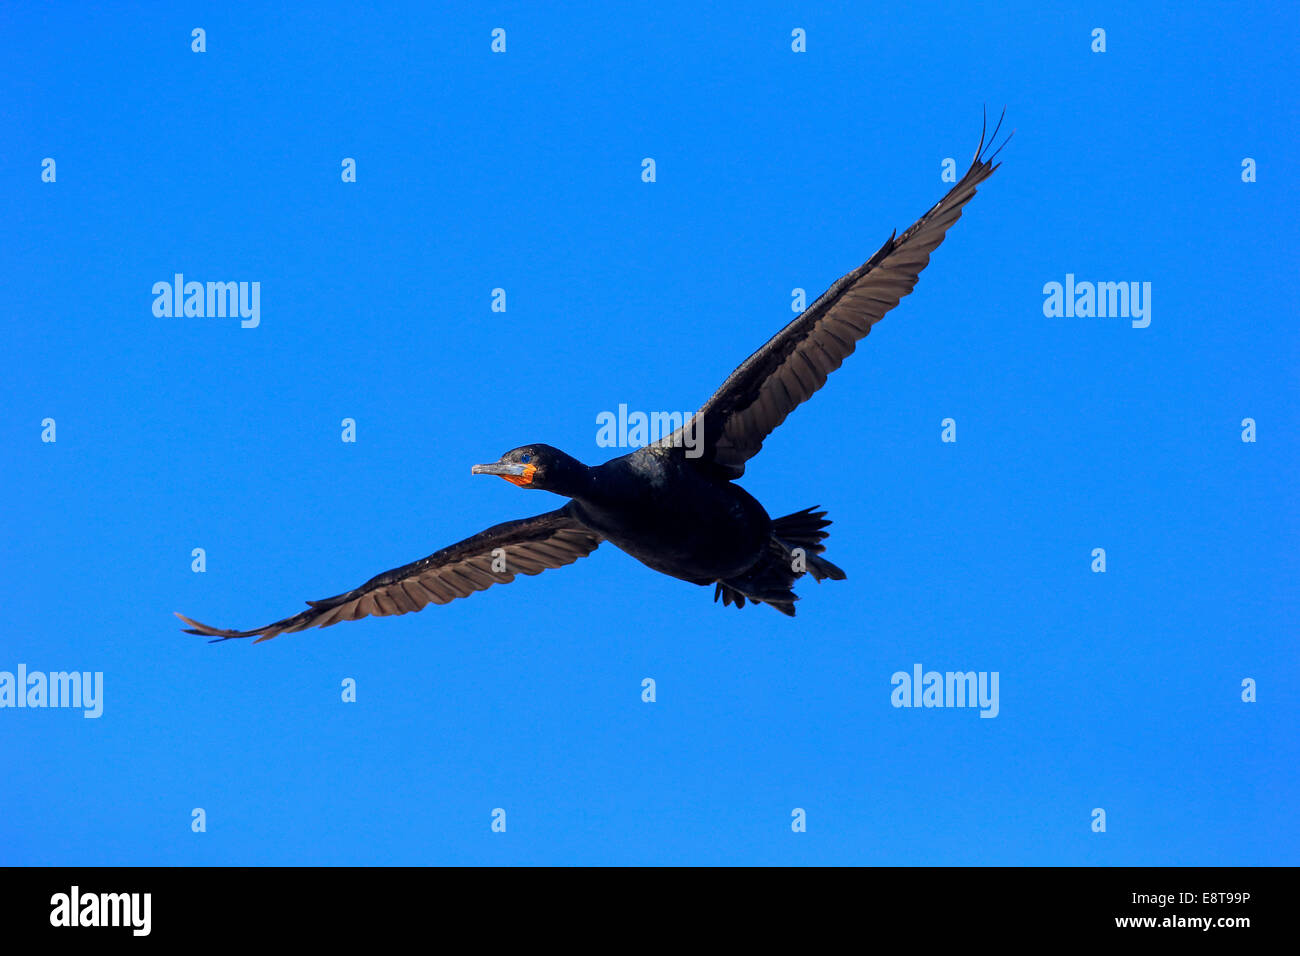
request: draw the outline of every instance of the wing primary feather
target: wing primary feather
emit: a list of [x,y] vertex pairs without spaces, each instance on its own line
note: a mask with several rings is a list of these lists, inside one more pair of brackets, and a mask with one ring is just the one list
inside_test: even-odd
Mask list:
[[[1015,132],[996,144],[1006,113],[1005,107],[990,134],[986,108],[983,116],[980,139],[969,169],[946,194],[900,235],[896,229],[875,254],[857,268],[840,278],[816,301],[740,365],[698,412],[706,421],[704,454],[691,461],[734,479],[743,475],[746,461],[761,450],[764,441],[796,407],[811,397],[879,320],[915,288],[921,272],[979,187],[998,167],[993,161]],[[658,443],[673,448],[683,447],[680,430]]]
[[307,602],[308,609],[290,617],[247,632],[216,628],[177,613],[177,617],[188,626],[184,632],[209,637],[212,644],[237,638],[257,637],[256,644],[284,633],[326,626],[367,616],[399,615],[421,610],[429,603],[443,604],[515,578],[513,567],[502,573],[487,570],[494,548],[517,549],[525,555],[530,574],[570,564],[595,550],[603,538],[580,523],[568,506],[535,517],[502,523],[408,565],[380,574],[356,589],[329,598]]

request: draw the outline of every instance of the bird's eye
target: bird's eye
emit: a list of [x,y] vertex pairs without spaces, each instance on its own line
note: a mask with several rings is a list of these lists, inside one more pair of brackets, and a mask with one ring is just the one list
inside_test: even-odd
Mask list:
[[526,454],[521,456],[520,461],[522,464],[526,464],[530,463],[531,459],[531,455]]

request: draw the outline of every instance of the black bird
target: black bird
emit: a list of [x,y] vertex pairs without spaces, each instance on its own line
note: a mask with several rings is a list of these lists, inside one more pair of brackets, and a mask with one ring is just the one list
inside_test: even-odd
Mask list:
[[[498,583],[573,563],[607,540],[655,570],[700,585],[713,584],[724,604],[765,603],[788,615],[795,614],[793,584],[805,572],[817,579],[843,580],[846,573],[822,556],[829,521],[813,507],[773,520],[760,503],[734,483],[769,434],[818,389],[881,318],[912,290],[929,258],[981,183],[994,173],[997,148],[986,157],[983,133],[970,168],[945,196],[900,236],[895,234],[865,263],[840,279],[811,306],[741,364],[687,424],[666,438],[593,468],[548,445],[532,444],[511,450],[494,463],[473,466],[472,473],[499,476],[521,488],[546,490],[570,499],[562,508],[534,517],[502,523],[418,561],[381,574],[356,589],[316,602],[292,617],[249,631],[217,629],[178,614],[193,633],[221,640],[251,637],[267,640],[280,634],[362,618],[419,611],[430,603],[443,604]],[[991,149],[1002,120],[987,140]]]

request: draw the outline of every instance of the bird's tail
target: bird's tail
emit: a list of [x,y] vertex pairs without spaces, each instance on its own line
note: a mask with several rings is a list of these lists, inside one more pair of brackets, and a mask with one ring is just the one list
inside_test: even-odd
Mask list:
[[767,552],[762,560],[743,576],[716,583],[715,601],[720,600],[726,605],[744,606],[746,599],[754,603],[767,603],[787,616],[795,616],[794,603],[799,598],[792,590],[793,583],[806,572],[819,582],[826,579],[842,580],[847,577],[843,570],[820,555],[826,550],[823,541],[829,534],[824,530],[831,522],[825,519],[825,512],[815,510],[815,506],[773,521]]
[[825,550],[823,542],[829,535],[824,529],[833,523],[825,518],[826,512],[815,510],[817,505],[773,521],[773,537],[788,545],[793,560],[793,548],[803,548],[807,571],[819,582],[824,579],[841,580],[846,579],[846,573],[833,563],[821,557]]

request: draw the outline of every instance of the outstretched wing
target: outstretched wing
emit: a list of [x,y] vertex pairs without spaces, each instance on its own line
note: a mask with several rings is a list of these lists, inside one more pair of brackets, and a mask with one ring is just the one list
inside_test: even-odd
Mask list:
[[[567,507],[530,518],[502,523],[413,563],[376,576],[358,588],[324,600],[307,602],[310,609],[266,626],[246,631],[214,628],[177,614],[189,627],[186,632],[222,639],[257,637],[259,642],[285,633],[350,621],[369,615],[383,616],[418,611],[430,603],[444,604],[495,584],[511,582],[517,573],[533,575],[574,562],[595,550],[603,538],[570,517]],[[493,570],[494,563],[501,568],[503,560],[505,570]]]
[[[980,185],[999,167],[992,162],[998,150],[986,157],[984,134],[968,171],[941,200],[900,236],[892,236],[868,261],[840,279],[800,315],[739,366],[685,427],[703,427],[703,454],[695,460],[732,479],[743,475],[746,461],[760,450],[765,439],[795,408],[813,395],[881,318],[915,287],[919,274]],[[661,442],[681,448],[684,438],[679,431]],[[987,141],[991,146],[1002,120]]]

